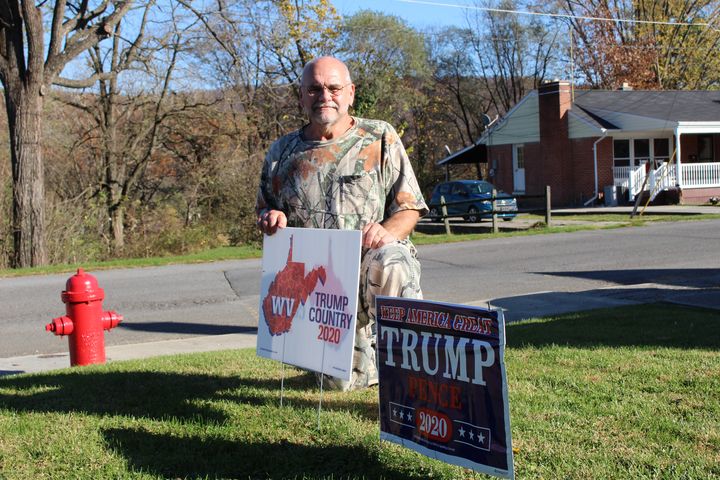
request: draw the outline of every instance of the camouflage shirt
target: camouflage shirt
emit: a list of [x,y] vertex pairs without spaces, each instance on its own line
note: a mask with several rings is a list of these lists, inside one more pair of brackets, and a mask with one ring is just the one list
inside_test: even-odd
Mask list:
[[401,210],[418,210],[422,216],[428,211],[406,152],[399,137],[391,125],[383,121],[354,118],[353,126],[340,137],[327,141],[309,141],[302,139],[302,129],[286,135],[273,143],[266,157],[262,172],[256,206],[257,214],[268,208],[285,212],[290,227],[342,229],[360,229],[367,223],[380,222]]

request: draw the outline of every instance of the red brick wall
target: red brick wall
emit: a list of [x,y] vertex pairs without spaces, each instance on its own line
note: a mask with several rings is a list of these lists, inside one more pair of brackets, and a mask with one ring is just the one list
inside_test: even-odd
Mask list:
[[[571,139],[571,153],[573,169],[574,182],[565,186],[567,190],[566,195],[571,198],[572,204],[577,205],[584,203],[595,195],[595,163],[593,151],[593,145],[601,137]],[[598,193],[604,194],[604,187],[614,185],[612,166],[612,139],[607,137],[597,144],[597,159]]]
[[538,168],[543,172],[542,178],[544,183],[551,186],[552,194],[552,202],[554,206],[565,205],[572,203],[572,196],[573,170],[571,162],[571,153],[570,142],[568,138],[568,129],[567,112],[571,103],[571,94],[569,82],[553,82],[540,86],[539,93],[540,151]]
[[528,143],[524,144],[525,163],[525,173],[526,195],[544,195],[546,183],[544,177],[544,173],[541,164],[541,144],[536,142],[534,143]]
[[680,136],[681,142],[681,162],[686,163],[690,162],[690,156],[696,157],[698,148],[697,135],[686,134]]
[[494,169],[494,176],[490,176],[490,180],[497,188],[506,192],[513,192],[513,186],[512,150],[512,145],[497,145],[493,146],[488,146],[488,156],[489,168]]
[[698,205],[707,203],[710,197],[720,197],[720,188],[705,188],[701,189],[682,189],[682,197],[681,204]]

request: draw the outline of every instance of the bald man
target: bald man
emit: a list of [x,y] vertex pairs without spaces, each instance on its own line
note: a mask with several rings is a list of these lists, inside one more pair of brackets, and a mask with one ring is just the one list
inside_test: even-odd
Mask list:
[[352,377],[350,382],[327,376],[328,387],[344,390],[363,388],[377,383],[377,369],[375,361],[375,295],[411,298],[422,298],[420,286],[420,268],[415,249],[408,237],[418,221],[428,210],[402,142],[392,126],[385,122],[354,117],[348,112],[354,101],[355,88],[346,65],[335,57],[320,57],[308,63],[304,68],[300,90],[300,104],[309,121],[302,128],[282,137],[271,146],[263,166],[256,205],[258,228],[268,236],[287,226],[309,228],[351,229],[362,230],[362,257],[355,346]]

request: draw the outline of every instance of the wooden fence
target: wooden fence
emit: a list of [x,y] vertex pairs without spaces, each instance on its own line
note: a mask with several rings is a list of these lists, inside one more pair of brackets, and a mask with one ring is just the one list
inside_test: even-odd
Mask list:
[[[513,196],[516,198],[518,205],[517,213],[535,213],[542,212],[545,217],[545,225],[551,226],[551,190],[550,186],[546,186],[544,195],[529,195]],[[447,216],[447,206],[454,205],[469,204],[477,201],[476,199],[472,200],[464,200],[453,202],[445,202],[444,196],[440,196],[440,204],[430,204],[429,209],[440,208],[440,215],[429,216],[430,219],[441,219],[444,223],[446,232],[448,235],[452,234],[449,221],[449,217],[461,217],[465,219],[470,216],[475,214],[466,213]],[[477,215],[492,215],[492,232],[497,234],[499,230],[498,221],[498,213],[507,213],[504,211],[498,211],[496,205],[497,195],[497,191],[493,189],[492,196],[489,200],[492,200],[492,209],[478,212]],[[528,205],[522,209],[520,206],[522,204]],[[543,201],[539,205],[537,200]]]

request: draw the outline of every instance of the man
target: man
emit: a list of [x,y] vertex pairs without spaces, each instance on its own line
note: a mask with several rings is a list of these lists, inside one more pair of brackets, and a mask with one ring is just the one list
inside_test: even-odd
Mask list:
[[362,255],[356,337],[352,377],[349,382],[328,376],[329,387],[347,390],[366,387],[377,383],[377,369],[375,363],[375,295],[415,298],[422,298],[420,286],[420,268],[415,249],[408,237],[420,217],[428,212],[404,147],[393,127],[383,121],[362,119],[351,116],[348,111],[354,100],[355,87],[345,64],[334,57],[320,57],[308,63],[304,68],[300,91],[300,103],[309,120],[308,125],[277,140],[270,148],[263,167],[256,206],[259,230],[269,235],[286,226],[312,228],[355,229],[362,230]]

